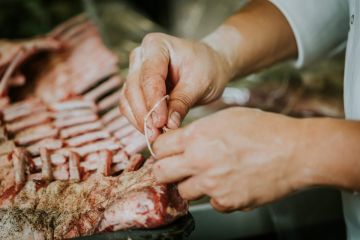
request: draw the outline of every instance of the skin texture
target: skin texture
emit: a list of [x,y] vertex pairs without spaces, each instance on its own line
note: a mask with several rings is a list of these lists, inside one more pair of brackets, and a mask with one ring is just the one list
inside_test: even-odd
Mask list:
[[238,209],[250,209],[278,199],[301,189],[316,186],[335,186],[343,189],[360,190],[360,177],[358,173],[360,166],[358,159],[360,150],[357,146],[360,134],[360,124],[355,122],[331,119],[297,119],[252,109],[236,107],[225,110],[199,120],[183,128],[170,131],[159,136],[153,145],[154,151],[159,160],[154,166],[154,172],[159,182],[163,183],[178,182],[178,188],[181,196],[186,199],[193,200],[205,195],[210,196],[213,207],[220,211],[230,211]]
[[[218,211],[232,211],[238,209],[250,209],[275,200],[301,189],[316,186],[330,186],[351,190],[360,190],[359,160],[360,124],[355,122],[322,118],[301,120],[270,113],[242,108],[234,108],[225,110],[197,121],[183,128],[178,129],[181,120],[192,106],[213,101],[220,96],[226,84],[235,76],[245,75],[280,61],[297,57],[296,43],[292,30],[282,13],[268,1],[260,0],[253,0],[244,8],[225,21],[220,27],[200,42],[185,40],[158,33],[147,35],[139,48],[135,49],[130,58],[131,62],[128,78],[122,96],[120,109],[141,132],[144,118],[153,105],[167,94],[171,95],[167,105],[163,102],[159,108],[153,113],[148,125],[152,133],[153,147],[157,160],[153,170],[158,181],[164,183],[177,182],[181,197],[191,200],[206,195],[211,196],[211,203]],[[165,126],[172,129],[159,136],[160,129]]]

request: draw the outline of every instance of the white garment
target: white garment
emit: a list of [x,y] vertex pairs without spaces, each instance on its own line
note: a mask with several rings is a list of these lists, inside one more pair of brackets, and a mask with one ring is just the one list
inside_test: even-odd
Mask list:
[[[299,55],[295,65],[299,67],[303,66],[327,54],[332,50],[347,40],[344,92],[345,114],[347,119],[360,120],[360,0],[272,0],[273,4],[277,6],[287,19],[294,32],[298,47]],[[347,228],[347,238],[350,240],[360,239],[360,195],[354,195],[344,191],[342,194],[344,214]]]

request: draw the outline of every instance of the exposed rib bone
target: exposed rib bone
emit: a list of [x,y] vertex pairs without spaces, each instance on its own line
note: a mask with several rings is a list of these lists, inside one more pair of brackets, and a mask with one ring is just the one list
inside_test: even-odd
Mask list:
[[56,166],[53,172],[54,179],[59,180],[68,180],[69,178],[69,168],[67,164],[61,164],[63,165]]
[[80,156],[74,152],[70,152],[69,161],[69,179],[72,180],[79,180],[81,179],[80,176],[79,168],[80,164]]
[[28,115],[46,111],[46,106],[43,105],[40,101],[36,99],[31,99],[33,100],[26,100],[26,101],[11,105],[4,110],[3,109],[4,119],[5,121],[9,122],[21,117],[24,117]]
[[144,139],[138,139],[135,143],[135,141],[124,148],[125,152],[130,155],[132,155],[136,153],[138,153],[145,149],[146,145],[147,147],[146,140]]
[[129,162],[124,170],[124,172],[136,171],[137,170],[141,167],[145,160],[142,156],[141,154],[135,154],[131,156]]
[[121,128],[114,133],[114,136],[120,140],[121,139],[124,137],[125,137],[133,133],[134,132],[138,131],[137,130],[133,125],[129,125],[125,126]]
[[58,128],[62,128],[69,127],[81,124],[92,122],[98,120],[98,116],[96,114],[92,114],[90,115],[80,116],[72,118],[66,119],[58,119],[54,121],[54,126],[56,126]]
[[76,16],[65,22],[60,25],[54,29],[50,32],[49,36],[56,37],[60,37],[62,34],[75,26],[80,24],[86,21],[88,21],[88,18],[83,14]]
[[127,163],[129,161],[129,157],[127,153],[123,150],[122,150],[118,152],[113,156],[112,162],[115,163]]
[[120,76],[116,75],[107,80],[103,83],[84,95],[84,98],[90,100],[95,101],[109,92],[120,87],[121,85],[121,80]]
[[96,106],[94,102],[92,101],[86,100],[80,99],[82,100],[76,99],[78,100],[71,100],[62,102],[58,102],[50,104],[50,109],[56,111],[61,111],[77,109],[86,108],[95,109],[96,111]]
[[90,153],[96,152],[102,150],[117,150],[121,148],[122,147],[120,143],[119,143],[113,139],[109,139],[101,141],[100,141],[83,146],[82,147],[74,148],[74,151],[78,153],[80,156],[84,156]]
[[101,119],[104,124],[107,124],[112,121],[116,118],[120,117],[121,115],[120,111],[118,107],[116,107],[114,108],[106,113],[106,114],[103,115],[102,119]]
[[58,119],[62,119],[75,117],[87,115],[90,115],[95,112],[91,109],[76,109],[72,110],[56,112],[53,113],[53,118]]
[[47,125],[42,125],[34,127],[29,128],[18,133],[15,137],[15,142],[20,145],[26,145],[40,140],[46,138],[52,138],[57,136],[58,132],[58,130],[54,128],[49,124],[45,124]]
[[45,148],[41,148],[40,150],[40,154],[42,165],[42,172],[41,170],[42,178],[43,180],[47,180],[49,181],[53,180],[52,168],[51,166],[50,151]]
[[6,128],[8,132],[13,134],[18,132],[26,128],[41,124],[49,121],[50,120],[49,116],[50,117],[49,113],[45,112],[37,114],[31,115],[12,123],[6,124]]
[[126,117],[122,116],[123,117],[120,117],[116,119],[111,122],[106,126],[106,130],[110,132],[111,133],[112,133],[121,128],[129,124],[129,122]]
[[120,100],[120,95],[121,91],[120,90],[115,92],[101,100],[98,104],[98,111],[100,111],[101,112],[110,108],[118,105]]
[[12,155],[13,166],[14,170],[15,182],[17,186],[17,188],[21,188],[21,187],[24,183],[26,179],[25,176],[25,168],[27,160],[27,156],[25,151],[24,150],[16,147]]
[[[119,138],[120,143],[124,145],[125,146],[129,145],[134,142],[140,141],[142,140],[140,139],[145,139],[145,136],[143,134],[136,130],[137,131],[135,131],[128,135],[120,139]],[[139,138],[140,140],[138,140]]]
[[33,156],[38,156],[40,153],[40,148],[43,147],[44,147],[49,150],[55,150],[60,149],[63,145],[63,144],[62,140],[58,139],[51,138],[47,138],[42,140],[41,140],[32,145],[31,144],[28,148],[27,146],[27,151]]
[[9,84],[9,80],[11,79],[11,75],[22,58],[24,54],[24,52],[21,48],[16,54],[7,68],[0,82],[0,96],[3,96],[5,93]]
[[[50,159],[52,164],[55,165],[61,165],[67,162],[67,156],[64,155],[59,153],[52,153],[54,154],[50,154]],[[34,157],[32,159],[34,163],[37,168],[41,168],[42,166],[42,161],[41,157]]]
[[64,139],[71,137],[72,137],[88,132],[92,131],[99,130],[103,127],[101,122],[100,121],[96,121],[96,122],[87,123],[71,127],[63,129],[60,132],[60,137]]
[[97,172],[104,175],[105,176],[109,176],[111,173],[112,154],[112,152],[108,150],[103,150],[99,152],[98,167]]
[[82,145],[90,142],[94,142],[94,141],[103,139],[111,137],[110,136],[110,134],[106,131],[97,131],[95,132],[91,132],[72,138],[68,139],[66,142],[68,146],[73,147],[81,146]]

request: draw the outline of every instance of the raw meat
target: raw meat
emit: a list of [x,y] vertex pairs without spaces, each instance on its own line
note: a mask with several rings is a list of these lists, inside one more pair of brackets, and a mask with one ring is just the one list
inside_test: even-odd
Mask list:
[[[180,198],[175,186],[156,183],[151,168],[152,160],[147,160],[138,153],[146,147],[144,136],[139,132],[122,116],[117,108],[122,81],[121,77],[117,74],[117,58],[104,46],[94,25],[83,16],[79,16],[56,28],[46,37],[60,44],[62,48],[42,58],[33,60],[28,67],[32,75],[23,74],[28,84],[31,79],[32,85],[25,84],[16,94],[23,100],[14,103],[10,101],[12,95],[0,97],[0,239],[61,239],[87,235],[104,231],[112,231],[129,228],[154,228],[170,223],[187,212],[187,202]],[[21,78],[15,71],[11,76],[11,82],[21,82]]]

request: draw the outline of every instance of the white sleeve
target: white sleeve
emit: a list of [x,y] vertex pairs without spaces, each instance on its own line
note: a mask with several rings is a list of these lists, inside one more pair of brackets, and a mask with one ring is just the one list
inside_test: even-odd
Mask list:
[[296,39],[298,50],[298,58],[295,64],[296,67],[301,67],[329,54],[330,51],[340,46],[344,46],[349,28],[349,11],[348,0],[270,0],[284,15],[287,19],[294,33]]

